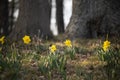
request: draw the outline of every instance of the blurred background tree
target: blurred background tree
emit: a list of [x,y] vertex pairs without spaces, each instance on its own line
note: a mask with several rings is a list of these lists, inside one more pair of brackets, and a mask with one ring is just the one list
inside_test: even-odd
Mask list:
[[116,37],[120,36],[120,0],[73,0],[72,15],[71,19],[70,20],[69,25],[67,27],[66,32],[68,36],[68,37],[75,38],[95,38],[99,36],[106,36],[106,34],[109,34],[109,36],[116,36]]
[[56,21],[58,28],[58,32],[59,34],[64,33],[65,29],[64,31],[64,21],[63,16],[64,18],[63,11],[63,0],[56,0]]
[[52,35],[51,31],[50,30],[50,21],[51,3],[50,4],[49,0],[34,0],[36,1],[30,0],[19,0],[19,14],[16,24],[15,22],[15,27],[10,35],[12,37],[16,39],[14,40],[19,39],[20,39],[25,35],[29,35],[33,37],[33,36],[44,37],[51,37]]

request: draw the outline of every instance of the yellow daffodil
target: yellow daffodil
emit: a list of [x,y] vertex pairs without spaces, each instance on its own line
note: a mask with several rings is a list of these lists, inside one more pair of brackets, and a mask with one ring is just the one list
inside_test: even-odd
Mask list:
[[0,39],[0,43],[3,44],[4,44],[5,40],[5,36],[2,36]]
[[49,48],[51,50],[49,51],[53,53],[57,50],[56,45],[53,45]]
[[110,45],[110,41],[106,40],[105,42],[104,40],[103,46],[103,50],[106,51],[109,49]]
[[63,43],[68,47],[72,47],[72,45],[70,40],[67,40]]
[[22,39],[24,40],[22,41],[26,44],[29,44],[31,41],[30,36],[25,35]]

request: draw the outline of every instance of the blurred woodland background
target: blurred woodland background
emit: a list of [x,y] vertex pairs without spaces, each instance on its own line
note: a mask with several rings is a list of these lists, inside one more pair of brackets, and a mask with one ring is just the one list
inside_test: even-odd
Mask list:
[[[36,36],[44,39],[45,38],[50,38],[52,39],[54,35],[64,34],[66,38],[67,37],[68,37],[72,39],[79,38],[96,38],[102,36],[106,36],[107,33],[110,36],[120,37],[120,1],[118,0],[0,0],[0,36],[4,35],[7,36],[11,38],[11,36],[13,40],[18,40],[24,36],[25,35]],[[18,17],[17,15],[18,12]],[[51,29],[50,27],[51,25]]]

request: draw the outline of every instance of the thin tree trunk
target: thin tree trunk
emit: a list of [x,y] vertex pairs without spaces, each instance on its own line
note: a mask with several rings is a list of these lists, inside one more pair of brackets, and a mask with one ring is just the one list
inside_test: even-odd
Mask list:
[[64,33],[64,25],[63,12],[63,0],[56,0],[56,20],[58,28],[58,33],[61,34],[59,33]]
[[7,12],[9,12],[8,9],[8,0],[0,0],[0,34],[3,35],[8,35],[8,29],[9,25],[8,18],[9,13]]
[[9,34],[12,30],[12,28],[14,24],[14,16],[15,4],[15,0],[12,0],[10,6],[10,13],[11,11],[10,16],[10,23],[9,21],[10,27],[9,25],[10,29],[9,27]]

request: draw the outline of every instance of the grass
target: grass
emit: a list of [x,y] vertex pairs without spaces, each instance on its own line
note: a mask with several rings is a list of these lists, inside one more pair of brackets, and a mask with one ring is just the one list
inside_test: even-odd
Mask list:
[[[94,39],[80,40],[80,39],[72,41],[73,46],[74,44],[75,52],[75,58],[71,60],[69,54],[65,54],[65,47],[63,43],[64,40],[58,39],[56,38],[55,40],[51,41],[44,41],[40,40],[40,42],[36,41],[34,41],[28,45],[24,45],[22,42],[16,43],[11,44],[13,45],[9,45],[5,44],[5,45],[1,47],[0,54],[0,80],[42,80],[108,80],[108,79],[104,66],[107,64],[103,61],[101,61],[97,55],[97,49],[101,46],[103,41],[99,39]],[[49,47],[52,43],[53,44],[57,45],[58,50],[57,50],[56,54],[60,55],[54,59],[56,60],[53,60],[53,55],[51,59],[49,52]],[[119,49],[120,49],[120,44],[115,43],[111,45],[113,45]],[[66,57],[66,61],[62,61],[63,55]],[[61,71],[59,66],[61,65],[63,64],[63,66],[61,69]],[[48,61],[48,63],[44,64],[46,60],[47,63]],[[61,62],[65,62],[65,64],[64,64]],[[50,57],[48,60],[48,56]],[[50,60],[53,62],[49,62]],[[116,46],[115,46],[116,44],[118,45]],[[54,62],[58,61],[57,62],[57,63]],[[52,64],[49,64],[50,63]]]

